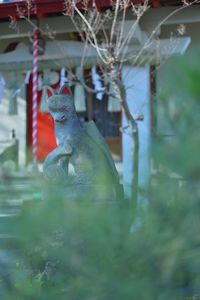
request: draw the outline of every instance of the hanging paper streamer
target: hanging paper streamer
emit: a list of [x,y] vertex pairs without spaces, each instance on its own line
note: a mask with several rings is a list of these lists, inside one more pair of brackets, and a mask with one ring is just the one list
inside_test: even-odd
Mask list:
[[111,83],[109,86],[109,92],[111,95],[109,96],[108,103],[108,111],[111,112],[120,112],[121,110],[120,104],[119,100],[115,97],[113,97],[115,93],[114,92],[113,86]]
[[0,104],[2,102],[4,94],[5,82],[4,78],[2,74],[0,74]]
[[29,84],[31,72],[31,70],[29,70],[26,72],[25,81],[24,79],[24,84]]
[[[74,99],[76,111],[81,112],[87,111],[86,110],[86,102],[85,91],[83,87],[80,83],[79,83],[75,85],[74,95]],[[83,71],[79,66],[76,70],[76,75],[79,80],[83,81],[84,79],[84,75]]]
[[101,79],[99,75],[96,71],[96,67],[94,65],[92,68],[92,79],[95,91],[99,93],[96,94],[96,98],[99,100],[102,100],[104,95],[104,89],[102,85]]
[[32,149],[33,163],[36,164],[37,162],[37,126],[38,106],[37,100],[38,94],[38,30],[34,30],[33,41],[33,67],[32,86]]
[[60,73],[60,89],[63,85],[64,86],[65,83],[69,84],[68,83],[68,79],[65,73],[65,68],[61,68]]

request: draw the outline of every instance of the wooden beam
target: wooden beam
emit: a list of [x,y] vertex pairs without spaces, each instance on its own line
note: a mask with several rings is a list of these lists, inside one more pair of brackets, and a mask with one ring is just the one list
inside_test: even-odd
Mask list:
[[76,30],[70,18],[66,16],[60,16],[56,17],[49,17],[44,19],[40,19],[38,23],[37,20],[31,20],[32,25],[28,21],[24,20],[16,21],[16,27],[13,28],[9,25],[12,23],[8,22],[2,22],[0,28],[0,40],[5,39],[12,39],[16,38],[18,39],[31,36],[32,33],[34,28],[34,25],[39,25],[39,27],[43,33],[44,35],[55,34],[66,33],[71,32],[75,32]]

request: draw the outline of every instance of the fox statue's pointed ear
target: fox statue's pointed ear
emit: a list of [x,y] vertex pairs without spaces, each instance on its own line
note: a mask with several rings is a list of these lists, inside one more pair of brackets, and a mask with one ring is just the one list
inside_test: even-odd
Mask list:
[[49,86],[45,86],[45,88],[44,88],[46,92],[46,94],[48,97],[48,98],[55,95],[55,94],[54,90],[50,87]]
[[71,96],[72,94],[70,89],[69,86],[67,86],[66,84],[62,86],[60,90],[59,94],[64,95]]

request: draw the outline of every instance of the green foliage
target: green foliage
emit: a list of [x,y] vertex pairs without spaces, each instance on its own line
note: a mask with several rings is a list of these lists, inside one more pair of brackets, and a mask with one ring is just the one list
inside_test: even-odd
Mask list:
[[86,199],[80,202],[72,202],[68,199],[54,199],[54,202],[38,203],[32,203],[25,210],[17,229],[21,236],[20,249],[20,255],[17,260],[17,264],[12,275],[13,285],[5,299],[112,299],[177,299],[186,292],[191,293],[198,287],[200,266],[199,247],[200,242],[199,233],[199,204],[195,200],[189,201],[184,192],[180,198],[170,203],[166,201],[166,194],[160,192],[159,199],[155,197],[147,211],[141,212],[144,221],[143,226],[137,231],[131,234],[130,229],[133,220],[131,211],[128,206],[116,204],[108,205],[96,202],[88,203]]
[[[148,299],[157,300],[182,299],[196,295],[200,295],[200,238],[199,234],[200,222],[200,209],[198,180],[199,162],[197,158],[199,137],[199,91],[200,73],[198,69],[200,55],[190,58],[198,60],[192,64],[189,59],[182,58],[172,62],[173,73],[176,78],[181,78],[180,83],[169,80],[167,96],[173,95],[173,100],[176,106],[177,116],[172,122],[176,132],[176,139],[173,145],[156,141],[153,147],[154,159],[157,164],[167,167],[167,173],[161,172],[156,176],[152,177],[152,182],[150,190],[150,203],[148,209],[140,212],[143,222],[141,227],[135,231],[131,229],[134,219],[134,213],[126,200],[116,202],[110,201],[98,201],[101,190],[96,190],[96,196],[89,200],[84,194],[77,201],[71,201],[67,194],[51,190],[47,197],[48,200],[28,202],[24,204],[22,216],[15,226],[15,231],[19,237],[19,252],[17,256],[15,266],[9,270],[10,286],[2,279],[0,283],[1,299],[11,300],[36,299],[105,300],[110,299],[121,300]],[[166,104],[166,113],[170,113]]]
[[200,51],[192,50],[187,56],[177,57],[170,60],[163,79],[164,87],[164,91],[157,97],[161,99],[160,104],[164,112],[163,118],[168,122],[168,129],[166,133],[170,135],[166,144],[159,140],[155,158],[158,154],[158,158],[172,169],[187,178],[200,178],[200,161],[199,157],[200,139],[200,124],[199,120],[200,104],[200,87],[199,83],[200,79]]

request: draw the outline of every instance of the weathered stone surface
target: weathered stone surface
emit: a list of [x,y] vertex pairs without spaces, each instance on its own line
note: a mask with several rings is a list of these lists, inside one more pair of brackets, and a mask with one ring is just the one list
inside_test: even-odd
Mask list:
[[[73,99],[71,94],[65,85],[61,90],[59,94],[55,95],[54,91],[50,88],[47,88],[47,92],[50,97],[48,99],[48,108],[54,120],[55,130],[55,134],[58,147],[50,153],[45,159],[43,169],[44,173],[44,177],[48,182],[58,184],[62,186],[67,186],[68,193],[72,198],[79,195],[89,195],[92,187],[94,194],[100,198],[102,193],[104,199],[106,194],[108,198],[115,199],[119,184],[119,177],[110,153],[104,139],[98,130],[94,122],[90,122],[85,125],[82,125],[79,120],[76,113]],[[73,174],[69,174],[69,165],[71,164],[74,170]]]

